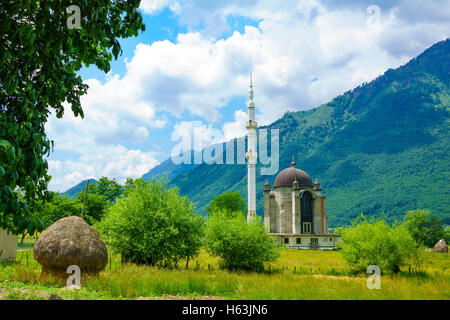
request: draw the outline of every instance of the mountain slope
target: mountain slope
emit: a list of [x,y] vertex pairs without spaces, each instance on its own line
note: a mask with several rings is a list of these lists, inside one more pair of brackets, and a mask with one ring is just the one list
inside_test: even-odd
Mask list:
[[[69,199],[70,198],[74,197],[76,198],[78,193],[83,191],[83,189],[86,185],[87,181],[87,179],[82,181],[76,185],[62,193],[63,195],[67,195]],[[98,181],[94,179],[90,179],[89,184],[90,185],[99,183],[98,182]]]
[[[288,113],[268,127],[280,129],[280,170],[289,166],[293,154],[298,167],[308,172],[314,180],[318,178],[327,197],[326,203],[330,226],[337,226],[347,223],[362,212],[368,216],[382,217],[390,221],[402,219],[405,211],[420,208],[429,208],[450,224],[450,199],[449,195],[450,167],[449,163],[450,137],[449,115],[450,111],[450,39],[436,44],[405,65],[395,70],[391,69],[373,81],[337,97],[328,103],[309,111]],[[209,165],[203,164],[174,175],[170,183],[178,188],[194,202],[201,212],[214,196],[228,190],[238,191],[247,198],[247,171],[245,165]],[[261,176],[259,164],[257,170],[257,213],[262,216],[262,189],[266,177],[272,186],[276,176]]]
[[185,171],[191,170],[197,166],[197,164],[194,164],[194,160],[195,154],[200,152],[191,152],[191,164],[176,164],[169,158],[153,168],[148,172],[141,177],[145,180],[150,180],[153,178],[159,179],[165,177],[170,180],[174,178]]

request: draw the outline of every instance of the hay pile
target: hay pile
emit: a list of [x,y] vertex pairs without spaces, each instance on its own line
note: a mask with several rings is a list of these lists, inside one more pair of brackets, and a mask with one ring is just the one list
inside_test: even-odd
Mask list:
[[42,266],[42,272],[68,276],[66,272],[69,265],[76,265],[80,267],[82,273],[95,274],[102,270],[106,267],[108,256],[106,247],[98,232],[87,224],[82,218],[75,216],[70,216],[58,220],[45,230],[34,246],[34,257]]
[[448,253],[448,246],[445,240],[443,239],[442,239],[438,241],[434,247],[433,251],[435,252],[444,253]]

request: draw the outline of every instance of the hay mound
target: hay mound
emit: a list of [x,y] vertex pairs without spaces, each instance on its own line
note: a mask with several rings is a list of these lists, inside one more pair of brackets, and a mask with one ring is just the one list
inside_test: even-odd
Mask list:
[[442,239],[438,241],[434,247],[433,251],[435,252],[444,253],[448,253],[448,246],[445,240],[443,239]]
[[98,232],[87,224],[82,218],[75,216],[71,216],[60,219],[47,228],[42,234],[34,246],[34,259],[41,264],[43,273],[66,274],[67,267],[71,265],[76,265],[80,267],[82,273],[95,274],[102,270],[106,267],[108,256],[106,247]]

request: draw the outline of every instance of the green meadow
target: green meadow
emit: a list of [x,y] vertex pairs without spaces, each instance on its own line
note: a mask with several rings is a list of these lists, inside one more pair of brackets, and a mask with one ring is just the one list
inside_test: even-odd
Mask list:
[[202,250],[199,256],[189,262],[188,269],[185,261],[180,261],[177,267],[163,268],[126,264],[122,265],[120,255],[110,257],[106,269],[97,276],[82,276],[82,288],[78,290],[68,290],[64,284],[50,277],[40,276],[40,267],[33,258],[32,250],[18,252],[16,262],[4,262],[0,264],[0,299],[48,299],[51,293],[57,294],[64,299],[256,299],[342,299],[346,300],[373,299],[450,299],[450,262],[448,254],[424,253],[424,263],[419,270],[402,269],[398,274],[381,275],[381,289],[367,289],[368,274],[356,272],[349,267],[338,250],[332,252],[282,249],[280,257],[276,263],[266,264],[264,273],[232,272],[219,269],[219,261]]

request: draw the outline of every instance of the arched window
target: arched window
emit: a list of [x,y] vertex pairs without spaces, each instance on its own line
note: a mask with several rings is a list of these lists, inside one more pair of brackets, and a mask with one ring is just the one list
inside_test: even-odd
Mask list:
[[301,200],[301,233],[305,234],[309,234],[312,233],[312,197],[311,193],[307,191],[303,193]]

